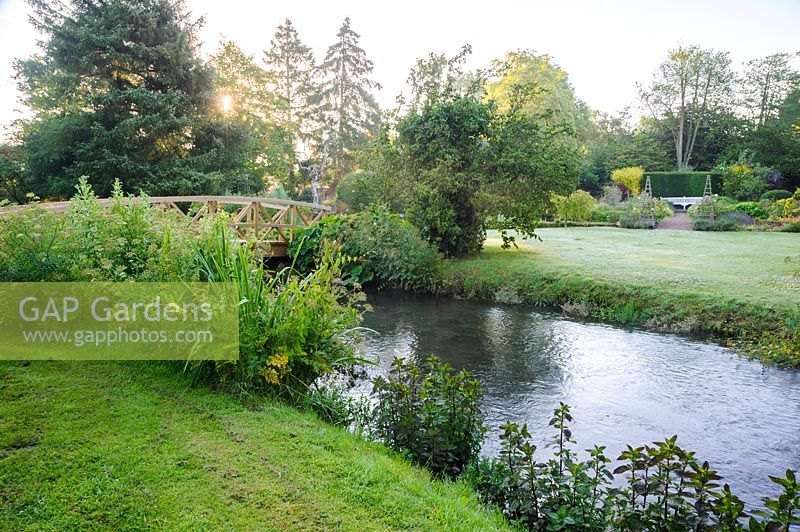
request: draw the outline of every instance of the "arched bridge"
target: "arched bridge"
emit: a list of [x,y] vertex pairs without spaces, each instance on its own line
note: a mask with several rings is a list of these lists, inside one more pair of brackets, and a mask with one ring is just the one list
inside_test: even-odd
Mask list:
[[[330,206],[297,201],[258,197],[242,196],[163,196],[146,198],[149,204],[178,212],[190,218],[191,224],[196,224],[203,218],[224,210],[232,215],[231,226],[243,241],[254,241],[264,246],[264,251],[272,256],[286,256],[288,247],[298,230],[308,227],[334,211]],[[69,201],[60,202],[38,203],[38,207],[54,212],[67,212],[71,206]],[[27,205],[0,208],[0,216],[31,208]],[[101,199],[97,201],[102,205],[111,205],[112,199]],[[141,201],[138,197],[131,201]]]

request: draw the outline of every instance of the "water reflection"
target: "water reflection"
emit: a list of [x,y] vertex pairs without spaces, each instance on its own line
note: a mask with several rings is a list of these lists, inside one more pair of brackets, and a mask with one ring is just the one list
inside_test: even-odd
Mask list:
[[483,452],[494,453],[498,448],[497,426],[507,419],[526,423],[539,444],[550,438],[546,423],[560,400],[571,404],[575,420],[573,433],[581,450],[595,444],[606,445],[611,454],[619,452],[625,443],[644,444],[678,433],[678,442],[716,466],[729,484],[751,503],[775,491],[766,476],[800,468],[800,373],[769,368],[741,358],[721,346],[674,336],[622,329],[604,325],[569,321],[558,315],[537,312],[525,307],[497,305],[400,294],[371,294],[369,298],[375,310],[366,317],[364,325],[378,332],[365,338],[364,353],[380,362],[373,374],[386,372],[394,356],[419,359],[434,353],[453,367],[471,369],[482,381],[485,391],[484,408],[491,431]]

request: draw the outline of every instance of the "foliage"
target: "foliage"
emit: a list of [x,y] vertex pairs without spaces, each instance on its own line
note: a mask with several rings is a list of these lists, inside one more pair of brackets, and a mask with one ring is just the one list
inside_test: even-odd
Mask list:
[[723,179],[723,190],[726,195],[733,197],[740,201],[758,201],[762,195],[766,192],[768,186],[767,179],[769,169],[756,164],[752,164],[740,159],[739,163],[721,168]]
[[382,199],[378,191],[376,190],[375,183],[378,179],[374,173],[370,172],[355,172],[347,174],[336,189],[337,198],[344,203],[350,212],[359,212],[376,203],[380,203]]
[[219,164],[230,173],[226,183],[227,189],[245,193],[261,192],[267,184],[264,179],[288,186],[295,162],[293,139],[294,133],[290,127],[274,118],[283,108],[283,103],[270,89],[269,74],[257,64],[254,58],[244,53],[237,45],[230,41],[222,41],[218,52],[212,57],[209,63],[214,73],[214,84],[219,102],[215,102],[222,110],[217,126],[217,141],[208,147],[217,153]]
[[347,257],[342,266],[342,276],[345,283],[364,283],[375,280],[384,285],[414,290],[431,288],[435,281],[439,258],[436,250],[421,238],[415,227],[384,207],[376,206],[364,211],[344,217],[328,217],[298,234],[290,246],[289,251],[298,270],[304,272],[312,271],[325,248],[325,242],[331,242],[343,257]]
[[304,276],[295,275],[291,268],[269,273],[264,270],[263,261],[250,246],[242,246],[224,220],[218,220],[198,243],[197,259],[202,282],[235,282],[239,298],[239,358],[235,361],[202,361],[195,366],[197,373],[227,385],[235,385],[245,389],[270,390],[292,394],[303,393],[320,376],[334,371],[345,372],[357,362],[352,337],[360,319],[359,303],[364,296],[337,283],[344,258],[334,256],[329,247],[324,249],[315,269]]
[[86,175],[100,196],[108,196],[115,180],[120,180],[130,191],[164,194],[215,192],[233,188],[239,166],[247,162],[238,144],[251,142],[247,134],[224,135],[228,126],[212,106],[212,70],[199,59],[197,34],[199,22],[191,21],[182,4],[168,0],[118,0],[98,3],[88,0],[77,0],[67,3],[34,2],[32,22],[44,36],[41,54],[14,63],[25,103],[33,110],[33,118],[22,122],[20,137],[27,168],[22,190],[44,197],[67,197],[80,176]]
[[7,201],[11,201],[15,203],[23,203],[26,199],[25,194],[20,187],[25,175],[24,168],[24,155],[19,146],[8,144],[0,144],[0,202]]
[[793,195],[790,191],[778,189],[779,190],[768,190],[767,192],[763,193],[760,199],[774,202],[778,200],[790,198]]
[[781,228],[781,231],[785,232],[794,233],[800,233],[800,221],[795,221],[787,224]]
[[397,122],[397,141],[383,144],[389,153],[380,160],[392,162],[382,172],[397,176],[398,187],[407,189],[406,212],[410,221],[420,228],[421,234],[447,256],[458,256],[476,253],[482,246],[487,220],[502,217],[506,224],[505,229],[515,229],[525,235],[532,235],[536,224],[548,207],[550,194],[571,191],[577,171],[578,154],[567,141],[558,140],[569,134],[563,125],[550,125],[540,118],[519,112],[499,113],[490,106],[470,97],[460,97],[426,106],[421,110],[412,110]]
[[606,203],[598,202],[593,208],[590,217],[590,221],[614,223],[618,222],[621,215],[624,210],[624,207],[610,205]]
[[768,211],[760,203],[753,201],[747,202],[739,202],[733,206],[732,210],[745,213],[751,217],[757,219],[766,219],[768,215]]
[[646,172],[643,177],[650,178],[654,197],[680,197],[684,196],[693,197],[703,197],[705,190],[705,185],[708,177],[711,176],[711,183],[712,193],[720,193],[722,190],[722,175],[717,172]]
[[196,280],[197,274],[194,268],[194,237],[184,216],[151,208],[144,197],[126,197],[119,182],[114,184],[111,205],[107,207],[100,205],[91,187],[85,179],[81,179],[66,214],[50,212],[36,206],[0,218],[0,281],[159,281]]
[[570,221],[588,221],[592,214],[593,209],[597,202],[588,192],[581,190],[577,190],[568,196],[562,196],[554,194],[551,198],[551,202],[554,204],[556,216],[565,222]]
[[639,87],[640,99],[655,120],[660,121],[668,127],[674,142],[675,164],[678,170],[689,168],[692,156],[697,140],[698,130],[708,122],[717,110],[725,105],[733,89],[733,74],[730,67],[731,61],[729,53],[704,49],[694,46],[680,47],[670,51],[668,57],[659,67],[649,88]]
[[775,207],[778,211],[778,216],[784,218],[800,217],[800,188],[797,189],[792,197],[776,201],[775,203]]
[[479,381],[464,370],[458,372],[433,357],[429,357],[420,368],[414,362],[396,358],[387,377],[378,377],[374,382],[374,390],[377,400],[374,412],[374,429],[376,437],[391,448],[405,454],[415,462],[424,466],[437,475],[457,477],[479,453],[485,430],[480,409],[482,393]]
[[[498,457],[484,460],[469,470],[467,477],[487,502],[498,505],[511,522],[530,530],[673,530],[696,529],[745,530],[741,522],[747,515],[744,502],[733,493],[727,483],[720,488],[721,477],[705,462],[699,462],[694,453],[680,448],[676,436],[639,447],[628,446],[616,460],[622,463],[612,471],[604,447],[598,446],[587,450],[588,456],[583,462],[575,450],[569,425],[573,420],[568,405],[561,403],[549,423],[555,431],[552,456],[544,463],[537,461],[537,451],[527,427],[508,422],[501,427],[501,450]],[[792,470],[787,470],[784,477],[769,477],[782,489],[778,498],[764,498],[766,510],[752,512],[762,519],[751,517],[748,529],[753,530],[784,530],[800,519],[800,487]]]
[[673,215],[673,210],[669,203],[665,201],[646,196],[642,195],[631,197],[623,204],[619,217],[619,223],[621,227],[638,229],[647,228],[652,228],[662,220]]
[[630,196],[636,196],[641,192],[642,180],[644,173],[644,168],[640,166],[635,167],[627,167],[614,170],[611,177],[612,181],[626,188]]
[[319,119],[315,99],[319,89],[316,78],[316,68],[313,51],[303,43],[291,20],[287,18],[276,30],[268,50],[264,51],[264,59],[272,88],[279,103],[278,116],[280,121],[291,133],[295,139],[310,140],[315,121]]
[[324,122],[326,126],[323,134],[327,134],[330,142],[329,154],[331,158],[332,182],[335,187],[345,174],[353,170],[356,159],[356,152],[369,138],[377,132],[380,120],[380,110],[371,92],[374,88],[379,90],[381,85],[369,78],[373,69],[373,63],[366,57],[366,53],[358,44],[360,36],[352,29],[349,17],[344,20],[338,33],[336,42],[329,47],[325,57],[319,67],[322,78],[319,95]]
[[728,212],[734,203],[727,203],[724,198],[717,195],[712,195],[703,198],[697,203],[689,207],[688,211],[688,215],[691,221],[698,219],[714,219],[724,212]]
[[483,79],[481,74],[464,72],[463,66],[472,50],[471,46],[467,44],[452,58],[442,54],[431,53],[426,57],[417,60],[408,77],[409,95],[401,94],[398,98],[400,109],[407,108],[419,110],[429,105],[457,97],[470,97],[479,98],[483,92]]

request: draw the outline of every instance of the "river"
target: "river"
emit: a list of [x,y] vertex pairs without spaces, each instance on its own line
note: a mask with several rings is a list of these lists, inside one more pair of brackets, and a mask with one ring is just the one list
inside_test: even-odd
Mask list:
[[[696,451],[699,459],[708,461],[746,502],[757,505],[763,496],[778,493],[767,475],[782,475],[787,468],[800,469],[800,372],[777,369],[744,358],[713,342],[569,319],[561,315],[521,306],[465,301],[401,293],[370,293],[368,298],[375,311],[367,314],[363,325],[375,331],[367,333],[362,345],[365,355],[379,364],[369,370],[372,377],[387,372],[393,357],[423,358],[433,353],[454,367],[469,369],[481,380],[484,391],[483,408],[489,430],[483,452],[491,456],[499,450],[498,426],[507,419],[526,424],[540,447],[554,434],[547,424],[559,401],[570,404],[574,418],[573,434],[581,451],[595,444],[606,445],[609,457],[616,458],[627,442],[639,446],[676,434],[682,448]],[[358,387],[365,393],[371,386],[364,381]]]

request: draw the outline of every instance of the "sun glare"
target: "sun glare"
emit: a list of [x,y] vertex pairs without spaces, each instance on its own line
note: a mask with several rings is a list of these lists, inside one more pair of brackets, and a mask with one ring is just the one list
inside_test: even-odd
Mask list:
[[232,99],[230,95],[223,95],[222,98],[221,102],[222,106],[222,111],[227,112],[231,111],[232,107]]

